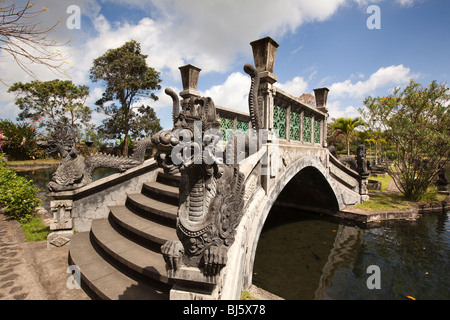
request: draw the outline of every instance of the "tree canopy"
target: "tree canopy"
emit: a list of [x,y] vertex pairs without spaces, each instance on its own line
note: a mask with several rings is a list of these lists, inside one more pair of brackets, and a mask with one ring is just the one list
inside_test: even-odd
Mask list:
[[[123,155],[128,156],[128,144],[130,131],[133,130],[133,123],[144,121],[138,120],[140,116],[149,116],[151,108],[147,106],[135,113],[133,109],[139,108],[134,105],[142,97],[149,97],[155,101],[159,98],[152,91],[160,89],[160,73],[147,65],[146,59],[148,56],[141,53],[140,44],[132,40],[118,48],[109,50],[103,55],[94,60],[92,68],[90,70],[90,79],[94,82],[100,81],[104,83],[105,89],[101,99],[96,102],[99,111],[103,112],[110,117],[103,122],[104,130],[109,131],[116,135],[123,135],[124,139],[123,150]],[[118,105],[114,104],[117,100]]]
[[42,82],[37,80],[26,83],[19,82],[15,83],[9,88],[8,92],[14,92],[16,96],[15,104],[22,110],[17,117],[18,121],[30,120],[40,123],[40,127],[44,127],[51,129],[59,125],[71,125],[78,134],[83,124],[86,126],[91,119],[91,109],[85,105],[86,100],[89,94],[89,87],[82,85],[74,85],[71,80],[62,81],[57,79],[55,80]]
[[341,117],[336,120],[332,126],[331,130],[332,129],[334,136],[343,135],[345,136],[346,142],[347,151],[347,155],[350,155],[350,141],[355,133],[355,129],[360,126],[361,126],[365,125],[361,118],[357,117],[358,118],[345,118]]
[[367,97],[364,102],[366,108],[359,110],[368,123],[376,130],[384,132],[387,139],[392,142],[394,146],[398,151],[398,158],[394,162],[393,166],[386,165],[387,172],[392,176],[395,183],[409,200],[419,200],[426,192],[440,168],[450,156],[450,139],[449,88],[444,84],[439,85],[434,81],[426,87],[412,80],[405,89],[396,88],[392,94],[386,97]]

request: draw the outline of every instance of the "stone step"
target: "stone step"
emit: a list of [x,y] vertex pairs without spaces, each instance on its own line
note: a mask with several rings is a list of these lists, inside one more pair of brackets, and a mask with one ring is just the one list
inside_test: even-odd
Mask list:
[[151,243],[152,247],[158,248],[168,240],[178,240],[175,228],[160,224],[159,223],[145,218],[134,213],[124,206],[110,206],[110,217],[122,228],[140,240],[142,240],[147,243]]
[[78,266],[80,273],[82,282],[88,286],[99,298],[111,300],[154,300],[169,299],[169,293],[170,287],[143,280],[130,274],[126,274],[123,270],[109,263],[102,254],[100,250],[96,250],[96,245],[91,242],[90,236],[90,232],[82,232],[73,236],[69,253],[69,263]]
[[176,187],[178,188],[179,187],[181,175],[179,173],[174,175],[163,173],[165,172],[159,172],[157,177],[156,181],[161,183],[164,184]]
[[92,220],[91,232],[96,244],[104,250],[110,257],[113,261],[115,260],[130,269],[151,279],[166,283],[170,282],[166,272],[164,257],[159,253],[154,251],[150,248],[137,243],[119,231],[117,226],[113,226],[114,222],[107,219]]
[[145,217],[149,219],[156,220],[163,220],[163,222],[170,226],[175,227],[176,225],[177,212],[178,208],[177,206],[153,199],[143,194],[128,194],[126,205],[131,211],[136,212]]
[[153,199],[173,205],[178,207],[179,201],[179,190],[177,187],[171,186],[157,182],[148,182],[143,184],[142,193],[148,196]]

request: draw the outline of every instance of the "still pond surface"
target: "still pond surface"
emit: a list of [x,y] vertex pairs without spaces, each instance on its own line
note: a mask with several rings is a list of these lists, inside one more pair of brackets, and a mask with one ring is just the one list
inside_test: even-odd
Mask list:
[[[17,171],[18,175],[25,176],[29,179],[33,181],[34,186],[40,190],[37,194],[42,201],[42,205],[45,209],[49,210],[50,200],[46,186],[47,184],[52,178],[53,173],[56,171],[56,167],[54,168],[44,169],[24,171]],[[108,176],[117,172],[117,170],[108,168],[99,168],[93,171],[92,177],[92,181],[95,181],[101,178]]]
[[[259,241],[255,259],[253,281],[255,285],[286,299],[416,299],[450,299],[450,212],[424,215],[415,221],[381,223],[376,227],[369,228],[339,221],[315,214],[288,210],[274,207],[268,217]],[[379,266],[380,289],[369,289],[366,282],[374,273],[368,268],[372,265]],[[375,284],[373,276],[368,282]]]
[[[255,259],[253,281],[255,285],[287,299],[411,299],[407,296],[417,299],[450,299],[450,212],[422,216],[415,221],[381,223],[375,227],[346,223],[323,216],[274,207],[267,218],[258,246]],[[29,171],[19,173],[34,181],[35,186],[44,189],[39,194],[48,210],[49,200],[45,187],[55,169]],[[371,264],[380,268],[380,289],[368,289],[367,280],[373,274],[366,272]],[[93,181],[116,172],[112,169],[99,169],[94,172]]]

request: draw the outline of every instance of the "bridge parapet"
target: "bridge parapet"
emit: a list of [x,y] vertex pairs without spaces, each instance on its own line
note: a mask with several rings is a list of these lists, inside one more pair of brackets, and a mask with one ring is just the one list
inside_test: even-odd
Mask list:
[[294,142],[298,141],[304,144],[309,144],[322,146],[326,146],[326,124],[328,116],[326,112],[323,112],[314,107],[308,105],[302,102],[298,99],[278,88],[273,89],[275,93],[273,107],[273,119],[272,128],[277,134],[278,138]]
[[221,124],[220,128],[222,133],[222,140],[226,141],[230,139],[232,134],[239,131],[243,133],[247,133],[249,128],[251,128],[251,122],[250,115],[247,113],[241,112],[234,110],[229,109],[221,106],[216,106],[216,111],[219,117]]

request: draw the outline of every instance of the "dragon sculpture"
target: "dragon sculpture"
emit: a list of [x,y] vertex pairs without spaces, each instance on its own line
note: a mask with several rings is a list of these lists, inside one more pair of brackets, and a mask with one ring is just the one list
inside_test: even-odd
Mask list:
[[40,147],[48,149],[48,153],[59,153],[62,159],[59,166],[53,175],[51,180],[47,185],[48,190],[53,192],[73,190],[84,186],[91,182],[93,171],[97,168],[111,168],[116,169],[121,172],[141,164],[144,160],[145,153],[147,148],[152,145],[151,138],[146,138],[138,141],[133,155],[129,157],[122,157],[99,153],[86,157],[82,156],[77,150],[75,142],[75,135],[70,126],[59,126],[52,135],[49,140],[39,144]]
[[[224,151],[218,143],[221,139],[220,123],[213,100],[208,97],[199,97],[193,96],[185,98],[181,101],[181,112],[178,96],[170,89],[164,90],[173,100],[173,111],[174,129],[157,133],[153,138],[153,146],[158,150],[156,157],[159,164],[167,173],[181,172],[179,208],[177,214],[177,232],[178,240],[167,241],[161,248],[168,269],[176,270],[182,265],[199,267],[206,276],[216,276],[226,264],[228,250],[234,241],[235,231],[242,217],[245,191],[244,176],[239,170],[238,164],[228,159],[239,159],[239,152],[245,152],[245,156],[249,155],[248,145],[251,138],[245,134],[245,150],[237,150],[236,140],[240,138],[236,135],[228,141]],[[259,79],[255,68],[248,63],[243,69],[253,78],[248,101],[253,129],[260,129],[262,117],[256,107]],[[196,129],[196,125],[201,125],[201,130]]]
[[370,173],[367,166],[366,157],[366,148],[364,144],[362,144],[357,147],[356,157],[350,156],[346,156],[340,157],[337,155],[336,148],[332,145],[328,146],[328,149],[331,155],[333,155],[338,161],[347,166],[351,169],[357,172],[362,176],[368,176]]
[[[180,191],[180,203],[177,215],[177,235],[179,240],[167,241],[161,249],[168,268],[176,270],[182,264],[201,268],[206,275],[216,275],[226,263],[228,247],[234,242],[234,231],[240,220],[242,213],[244,189],[243,174],[239,172],[238,166],[225,164],[223,151],[218,144],[220,140],[220,122],[217,116],[214,103],[211,98],[199,97],[192,97],[182,100],[182,111],[175,113],[175,124],[173,130],[161,132],[153,137],[153,141],[158,149],[157,158],[159,164],[167,173],[181,172]],[[195,124],[201,124],[202,131],[195,130]],[[194,137],[198,132],[202,135]],[[160,141],[166,139],[166,144]]]

